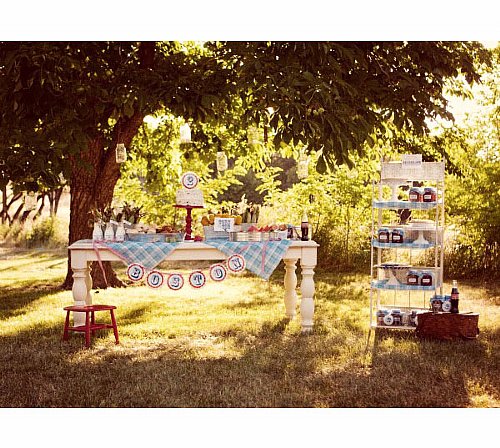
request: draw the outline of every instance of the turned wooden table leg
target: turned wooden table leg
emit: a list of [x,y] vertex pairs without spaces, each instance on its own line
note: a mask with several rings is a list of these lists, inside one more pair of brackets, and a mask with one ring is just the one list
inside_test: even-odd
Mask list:
[[[79,254],[72,253],[71,258],[71,265],[73,272],[73,281],[72,292],[75,306],[81,306],[90,305],[92,301],[90,293],[90,289],[92,285],[92,278],[91,280],[89,265],[86,260],[82,258]],[[74,326],[81,326],[85,325],[85,313],[79,312],[74,312],[73,315]]]
[[294,318],[296,314],[297,294],[296,289],[297,285],[296,266],[297,259],[284,259],[285,267],[285,272],[284,281],[285,293],[284,297],[285,307],[285,314],[290,320]]
[[301,288],[302,297],[300,305],[302,332],[305,333],[311,332],[313,328],[314,306],[314,295],[315,291],[314,276],[314,269],[315,265],[310,265],[306,264],[301,260],[302,275]]

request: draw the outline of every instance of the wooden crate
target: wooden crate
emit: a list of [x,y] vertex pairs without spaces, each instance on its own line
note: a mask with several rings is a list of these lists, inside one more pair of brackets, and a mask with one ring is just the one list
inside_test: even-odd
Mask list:
[[444,313],[440,312],[436,313],[430,312],[418,314],[418,321],[416,331],[417,336],[421,338],[437,339],[442,340],[465,339],[475,339],[479,333],[478,322],[479,318],[479,314],[475,313]]

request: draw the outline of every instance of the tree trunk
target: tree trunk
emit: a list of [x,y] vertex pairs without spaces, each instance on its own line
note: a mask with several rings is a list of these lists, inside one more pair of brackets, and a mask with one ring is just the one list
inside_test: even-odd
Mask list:
[[63,187],[56,189],[54,192],[54,199],[53,210],[51,210],[51,216],[55,217],[57,214],[60,201],[64,188],[65,187]]
[[[111,205],[115,186],[120,176],[120,164],[115,161],[115,148],[118,143],[124,143],[128,148],[143,121],[145,111],[136,112],[130,117],[122,117],[116,123],[113,129],[113,138],[109,147],[105,148],[104,138],[100,134],[90,139],[86,151],[82,151],[78,156],[70,156],[71,173],[70,178],[70,216],[69,245],[81,239],[91,239],[92,229],[89,224],[89,212],[93,206],[101,208]],[[121,287],[125,285],[117,277],[109,262],[103,262],[107,283],[102,274],[99,264],[93,263],[92,273],[93,287],[98,288],[105,288],[109,286]],[[139,46],[140,69],[153,69],[155,56],[155,42],[142,42]],[[72,274],[69,257],[67,275],[62,287],[68,290],[72,285]]]
[[8,216],[7,209],[8,211],[7,204],[7,187],[6,185],[2,187],[2,206],[1,219],[1,223],[4,224],[8,221]]
[[[89,213],[94,206],[101,208],[111,205],[115,186],[120,176],[120,164],[115,161],[115,146],[119,142],[129,146],[144,118],[143,114],[136,113],[129,119],[119,120],[115,126],[115,138],[109,148],[105,149],[103,138],[97,138],[89,142],[87,151],[81,153],[82,162],[75,157],[70,158],[71,167],[69,244],[82,239],[92,239],[92,228],[89,221],[91,217]],[[109,262],[102,262],[105,273],[106,279],[98,262],[94,262],[91,273],[94,288],[121,287],[126,286],[116,275]],[[69,258],[67,274],[62,287],[69,290],[72,286],[72,274]],[[88,168],[83,167],[82,160]]]

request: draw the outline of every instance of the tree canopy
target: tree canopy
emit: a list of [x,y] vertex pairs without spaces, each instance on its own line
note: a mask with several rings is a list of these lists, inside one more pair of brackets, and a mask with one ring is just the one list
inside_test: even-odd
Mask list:
[[[129,147],[146,115],[164,111],[194,123],[211,122],[225,124],[239,133],[251,124],[259,124],[266,138],[270,130],[275,145],[286,143],[301,144],[320,153],[317,166],[320,171],[349,161],[351,152],[364,153],[364,142],[384,137],[387,123],[400,129],[410,128],[416,132],[426,132],[426,117],[451,118],[443,92],[444,82],[451,82],[459,91],[460,74],[468,84],[479,81],[478,65],[489,63],[489,53],[478,43],[454,42],[206,42],[202,44],[170,42],[1,42],[0,47],[0,160],[4,179],[24,183],[34,189],[41,183],[47,183],[62,171],[71,188],[70,242],[90,236],[91,229],[87,225],[88,213],[92,206],[105,206],[111,203],[115,186],[120,174],[120,165],[114,161],[114,148],[118,142]],[[201,129],[196,138],[207,143],[213,142]]]

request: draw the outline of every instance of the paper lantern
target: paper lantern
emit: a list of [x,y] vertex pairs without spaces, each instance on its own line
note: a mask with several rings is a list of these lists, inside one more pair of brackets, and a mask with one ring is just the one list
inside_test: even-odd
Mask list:
[[186,123],[180,126],[180,140],[181,144],[184,144],[191,143],[191,130],[189,124]]
[[35,192],[31,191],[29,192],[25,192],[24,195],[24,207],[26,211],[31,211],[36,209],[37,203],[37,198]]
[[305,179],[309,176],[308,175],[309,158],[307,155],[303,154],[299,157],[299,159],[297,165],[297,175],[299,179]]
[[127,154],[125,146],[123,143],[119,143],[116,147],[116,162],[119,163],[123,163],[125,162],[127,158]]
[[228,169],[228,159],[226,155],[223,151],[218,151],[217,154],[216,159],[216,163],[217,169],[220,173]]
[[254,126],[249,126],[247,130],[247,139],[248,143],[250,146],[254,146],[259,144],[259,140],[258,131],[256,127]]

